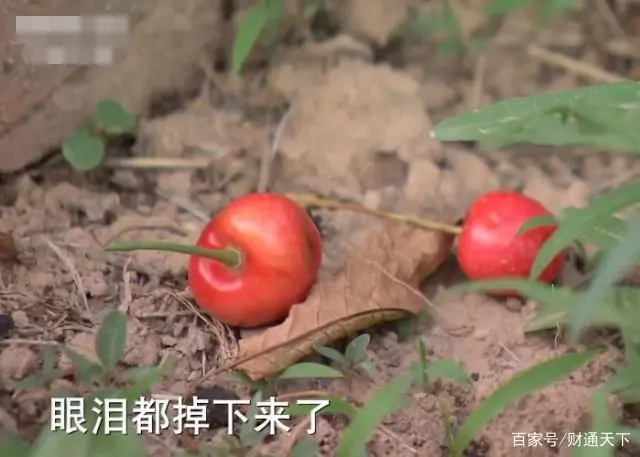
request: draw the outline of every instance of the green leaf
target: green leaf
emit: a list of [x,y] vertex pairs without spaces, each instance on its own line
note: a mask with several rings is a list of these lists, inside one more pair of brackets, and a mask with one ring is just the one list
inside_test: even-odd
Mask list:
[[594,358],[599,353],[596,351],[586,351],[581,353],[567,354],[547,360],[519,373],[492,393],[471,413],[455,435],[450,451],[450,457],[461,457],[467,447],[482,429],[509,405],[540,389],[545,387],[567,376],[572,372]]
[[78,377],[78,381],[83,384],[89,384],[93,382],[104,374],[104,368],[100,365],[89,360],[68,347],[62,346],[61,351],[67,356],[74,367]]
[[365,333],[360,335],[352,340],[347,346],[344,355],[345,361],[349,364],[355,365],[362,362],[366,359],[366,351],[368,346],[370,342],[370,335]]
[[266,0],[265,5],[267,17],[265,31],[269,40],[273,40],[277,37],[277,33],[280,22],[283,16],[284,6],[283,0]]
[[343,374],[339,371],[331,367],[317,363],[307,362],[303,362],[291,366],[284,370],[278,377],[279,380],[290,379],[328,378],[342,378]]
[[396,333],[398,341],[401,342],[407,341],[414,333],[420,323],[420,316],[407,316],[396,321]]
[[496,146],[524,143],[542,145],[565,146],[586,146],[632,152],[640,151],[640,145],[626,137],[622,137],[608,125],[599,125],[589,117],[594,109],[607,108],[616,113],[615,118],[633,124],[640,115],[640,93],[637,82],[622,82],[595,86],[522,98],[509,99],[485,108],[444,120],[435,126],[432,134],[438,141],[475,141]]
[[92,436],[89,453],[86,457],[112,457],[116,456],[125,457],[147,457],[147,453],[140,436],[134,432],[136,427],[128,420],[127,431],[129,432],[125,434],[109,434],[99,433]]
[[[323,414],[342,415],[350,417],[358,410],[346,400],[337,396],[327,396],[323,397],[311,398],[307,400],[324,400],[330,403],[320,411],[319,414]],[[316,404],[301,404],[305,400],[300,400],[301,403],[290,403],[286,408],[286,413],[292,416],[299,416],[308,415],[319,406]]]
[[295,446],[291,450],[289,457],[311,457],[319,455],[319,447],[316,441],[309,439],[304,439],[297,442]]
[[314,350],[319,354],[337,363],[342,364],[346,362],[345,357],[342,353],[333,348],[321,345],[314,345]]
[[112,310],[104,319],[101,325],[96,338],[96,352],[101,362],[107,370],[112,369],[121,359],[125,355],[127,335],[127,324],[125,314],[118,310]]
[[539,5],[538,16],[539,20],[544,23],[551,21],[559,16],[564,14],[570,12],[574,4],[574,0],[545,0]]
[[587,289],[579,307],[573,307],[569,314],[570,330],[570,337],[576,339],[584,327],[589,321],[591,314],[610,290],[612,285],[619,280],[626,270],[640,259],[640,217],[636,217],[629,225],[628,233],[621,242],[605,255],[604,259],[597,269],[597,273]]
[[257,419],[256,417],[259,412],[259,404],[263,399],[263,393],[259,391],[253,396],[246,416],[248,420],[241,426],[239,439],[241,444],[246,447],[253,447],[259,444],[262,440],[264,435],[269,431],[268,427],[261,432],[256,431]]
[[640,200],[640,181],[621,186],[611,192],[594,199],[587,208],[574,210],[568,213],[554,232],[547,240],[540,250],[531,269],[531,278],[537,278],[541,273],[557,255],[575,240],[584,234],[592,232],[591,227],[599,225],[602,220],[609,221],[611,215],[631,205]]
[[609,250],[618,245],[628,231],[628,225],[627,221],[619,217],[613,215],[603,216],[599,220],[597,225],[590,227],[588,231],[583,232],[579,238],[582,243],[595,245],[601,250]]
[[91,457],[89,451],[91,444],[92,435],[88,434],[75,433],[71,434],[50,431],[48,428],[44,428],[38,437],[32,448],[29,457],[49,457],[54,456],[77,457]]
[[241,21],[238,27],[232,49],[230,70],[232,74],[239,74],[243,67],[244,63],[267,25],[268,17],[268,13],[265,3],[261,3],[249,9]]
[[470,378],[466,371],[457,361],[449,359],[441,359],[439,360],[433,361],[427,364],[425,371],[430,378],[437,378],[454,381],[468,386],[471,382]]
[[394,379],[373,395],[361,409],[357,412],[344,432],[336,450],[335,457],[352,457],[356,451],[364,450],[367,443],[375,430],[386,416],[393,413],[406,406],[406,394],[410,387],[412,381],[411,377],[406,376]]
[[518,230],[517,235],[520,235],[536,228],[552,226],[558,226],[558,221],[554,215],[545,215],[541,216],[535,217],[522,224],[524,225]]
[[105,146],[103,140],[92,136],[88,129],[80,127],[68,138],[64,142],[62,146],[62,152],[65,159],[68,163],[76,169],[82,171],[88,171],[97,168],[103,160],[105,153]]
[[571,289],[558,287],[528,279],[514,278],[506,278],[502,279],[473,281],[460,284],[451,288],[446,292],[446,296],[451,296],[464,293],[472,293],[498,291],[517,291],[522,295],[544,303],[561,302],[567,302],[575,299],[576,295]]
[[124,373],[124,378],[135,383],[125,390],[125,396],[128,401],[134,401],[140,398],[144,394],[150,391],[152,387],[166,375],[173,370],[176,364],[174,359],[169,358],[160,365],[152,367],[134,367],[130,368]]
[[[593,311],[590,315],[587,324],[593,326],[610,327],[636,333],[640,332],[640,289],[633,287],[626,287],[620,286],[609,289],[598,306]],[[584,293],[576,292],[566,289],[555,289],[563,294],[543,307],[530,319],[525,328],[526,333],[547,329],[551,329],[567,325],[570,320],[569,315],[571,311],[582,306]],[[570,298],[563,297],[566,293]]]
[[[616,434],[624,431],[613,418],[609,409],[606,390],[599,388],[592,393],[589,403],[590,407],[591,425],[588,432],[597,436],[599,441],[606,434],[610,437],[614,445],[607,444],[606,446],[578,446],[574,450],[571,457],[613,457],[616,453],[616,446],[621,440],[621,436]],[[603,447],[607,450],[601,450]]]
[[110,135],[116,135],[131,134],[135,133],[136,123],[134,116],[123,107],[118,101],[111,99],[104,99],[98,103],[93,115],[93,121],[96,127],[102,131]]
[[31,450],[31,445],[16,433],[9,430],[0,430],[0,455],[7,456],[21,456],[25,457],[30,455]]
[[492,0],[485,8],[485,14],[489,16],[506,15],[518,10],[523,7],[531,4],[533,0]]

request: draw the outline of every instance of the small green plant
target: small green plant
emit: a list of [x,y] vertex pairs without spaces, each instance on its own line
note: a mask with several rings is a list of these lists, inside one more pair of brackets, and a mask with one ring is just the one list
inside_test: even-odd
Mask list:
[[344,354],[333,348],[316,344],[314,348],[316,352],[330,360],[343,372],[361,368],[370,373],[374,372],[374,367],[368,359],[366,353],[370,340],[370,335],[365,333],[353,339],[346,347]]
[[136,121],[133,115],[126,110],[119,102],[107,98],[98,103],[89,124],[78,127],[62,145],[62,153],[67,162],[76,169],[82,171],[87,171],[97,168],[102,162],[105,155],[107,138],[136,133]]
[[[68,357],[75,370],[78,384],[72,391],[60,390],[52,392],[52,407],[67,409],[67,415],[75,407],[78,419],[75,425],[77,433],[67,433],[63,424],[52,423],[44,428],[34,443],[30,444],[14,435],[0,442],[0,453],[33,457],[72,455],[83,456],[115,453],[132,457],[146,457],[146,452],[138,435],[133,432],[136,428],[130,417],[126,417],[126,411],[122,410],[122,430],[111,434],[105,433],[102,413],[107,407],[116,408],[133,403],[150,390],[152,386],[173,368],[173,361],[169,360],[160,365],[152,367],[123,369],[117,365],[124,355],[126,347],[126,317],[121,311],[113,310],[105,317],[96,336],[95,346],[98,362],[90,360],[71,349],[62,345],[57,348]],[[45,352],[43,373],[17,383],[16,388],[25,388],[49,384],[61,375],[53,365],[55,351],[51,348]],[[63,413],[59,420],[68,419]]]

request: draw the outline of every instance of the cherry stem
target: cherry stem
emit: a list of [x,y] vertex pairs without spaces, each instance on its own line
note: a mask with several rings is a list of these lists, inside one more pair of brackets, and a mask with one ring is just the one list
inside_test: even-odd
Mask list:
[[372,215],[377,217],[409,224],[419,228],[429,230],[455,235],[459,235],[462,231],[461,227],[448,223],[420,218],[404,214],[386,212],[354,203],[341,202],[317,197],[313,195],[301,194],[288,194],[287,197],[296,202],[301,206],[312,207],[319,207],[336,210],[343,210]]
[[228,268],[237,269],[241,267],[243,263],[243,257],[239,250],[232,247],[228,247],[224,249],[216,249],[204,248],[196,246],[160,241],[116,241],[108,245],[104,250],[111,251],[125,251],[148,250],[162,251],[179,253],[211,259],[219,262],[223,264]]

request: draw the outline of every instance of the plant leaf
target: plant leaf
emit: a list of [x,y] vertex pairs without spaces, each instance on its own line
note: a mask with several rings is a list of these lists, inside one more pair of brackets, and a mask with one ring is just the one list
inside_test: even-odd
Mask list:
[[175,367],[175,360],[168,357],[161,365],[150,367],[133,367],[128,369],[125,373],[124,378],[134,382],[134,384],[125,390],[125,397],[128,401],[132,402],[138,399],[144,394],[151,390],[151,388]]
[[267,25],[268,15],[265,2],[261,3],[249,9],[241,21],[238,27],[233,44],[232,50],[230,70],[231,74],[239,74],[241,71],[247,58]]
[[427,364],[425,370],[429,378],[437,378],[454,381],[464,385],[470,385],[471,380],[464,367],[454,360],[448,359],[441,359],[439,360],[433,361]]
[[451,457],[461,457],[467,447],[481,430],[492,420],[496,417],[509,405],[520,400],[531,393],[542,388],[567,376],[572,372],[594,358],[599,353],[595,351],[586,351],[581,353],[562,355],[545,361],[517,374],[509,381],[501,386],[485,399],[467,418],[455,436],[450,451]]
[[31,445],[16,433],[9,430],[0,430],[0,455],[7,456],[29,456],[31,451]]
[[96,127],[108,134],[113,135],[131,134],[135,133],[136,123],[134,116],[123,107],[118,101],[111,99],[104,99],[98,103],[93,115],[93,121]]
[[[342,415],[350,417],[357,412],[356,407],[341,397],[329,395],[325,397],[317,397],[309,400],[324,400],[330,403],[320,411],[319,414],[323,414]],[[299,416],[308,415],[318,406],[316,405],[296,403],[290,403],[286,408],[286,413],[292,416]]]
[[64,142],[62,146],[62,152],[65,159],[68,163],[76,169],[82,171],[88,171],[97,168],[101,163],[105,154],[105,146],[102,139],[93,137],[86,127],[80,127],[73,132]]
[[345,352],[345,361],[350,364],[355,365],[362,362],[366,359],[366,351],[368,346],[370,342],[370,334],[364,333],[353,339],[347,346]]
[[120,310],[112,310],[104,319],[99,329],[96,339],[96,352],[101,362],[107,370],[112,369],[121,359],[124,355],[126,348],[127,331],[126,316]]
[[602,220],[609,221],[611,215],[631,205],[640,199],[640,182],[632,182],[593,200],[590,205],[586,208],[568,212],[558,227],[541,248],[531,268],[531,278],[537,278],[541,273],[557,255],[575,240],[584,234],[592,231],[591,227],[599,225]]
[[70,434],[50,431],[46,426],[36,440],[28,457],[49,457],[54,456],[77,457],[90,457],[89,451],[91,444],[92,435],[77,433]]
[[[640,333],[640,288],[618,286],[609,289],[598,306],[593,311],[590,315],[587,324],[592,326],[611,327],[630,332]],[[568,300],[558,299],[548,303],[537,312],[530,320],[525,327],[525,332],[530,332],[554,328],[567,325],[570,320],[569,315],[572,309],[582,306],[584,293],[567,291],[573,297]]]
[[331,367],[317,363],[307,362],[303,362],[291,366],[284,370],[278,377],[279,380],[290,379],[295,379],[332,378],[342,378],[343,374],[339,371]]
[[631,124],[640,114],[640,92],[635,81],[599,85],[529,97],[517,98],[502,101],[485,108],[444,120],[435,126],[431,136],[440,141],[475,141],[497,145],[504,145],[524,143],[542,145],[565,146],[586,146],[632,152],[636,152],[640,149],[637,143],[619,135],[606,126],[596,125],[594,130],[594,122],[588,122],[588,128],[580,117],[582,109],[587,112],[587,117],[594,106],[598,109],[606,106],[618,115],[615,119],[625,119]]
[[361,409],[357,412],[344,432],[336,450],[335,457],[352,457],[356,451],[364,450],[368,441],[376,428],[387,415],[391,414],[404,406],[403,398],[406,399],[405,395],[411,385],[412,378],[406,376],[391,380],[387,385],[373,395]]
[[147,453],[145,449],[140,435],[134,433],[135,427],[129,420],[127,426],[128,433],[124,434],[111,434],[99,433],[91,436],[91,442],[87,457],[111,457],[115,456],[130,457],[147,457]]
[[636,217],[629,225],[628,232],[623,240],[606,254],[602,263],[598,266],[597,273],[587,289],[586,293],[581,300],[580,306],[574,307],[570,310],[569,320],[570,324],[570,338],[575,340],[588,322],[591,315],[613,285],[629,267],[640,259],[640,217]]
[[517,235],[520,235],[528,231],[532,230],[536,228],[550,226],[558,226],[558,221],[554,215],[544,215],[529,219],[528,221],[524,223],[522,227],[518,230]]
[[81,383],[86,385],[91,383],[104,374],[104,367],[89,360],[66,346],[62,346],[61,349],[64,354],[68,357],[74,367],[79,379],[77,380]]
[[513,12],[523,7],[531,4],[533,0],[492,0],[485,8],[485,13],[489,16],[501,15],[505,15]]
[[314,345],[314,350],[319,354],[331,360],[340,364],[345,363],[345,359],[344,355],[335,349],[327,346],[319,345]]
[[295,446],[291,450],[289,457],[308,457],[317,456],[319,452],[319,447],[316,441],[309,439],[303,439],[298,441]]

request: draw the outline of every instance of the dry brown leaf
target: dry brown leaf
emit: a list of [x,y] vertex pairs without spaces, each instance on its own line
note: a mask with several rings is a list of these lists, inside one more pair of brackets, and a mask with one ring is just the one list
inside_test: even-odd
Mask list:
[[0,232],[0,260],[14,260],[18,257],[18,253],[13,239],[11,235],[4,232]]
[[348,256],[343,270],[332,277],[318,283],[306,301],[293,307],[287,319],[281,324],[264,330],[240,341],[238,358],[234,368],[243,371],[254,380],[265,378],[289,366],[313,351],[314,344],[326,344],[382,322],[418,314],[428,301],[418,290],[419,283],[436,270],[449,254],[453,240],[453,235],[421,230],[402,224],[393,223],[371,233],[361,248],[353,250]]

